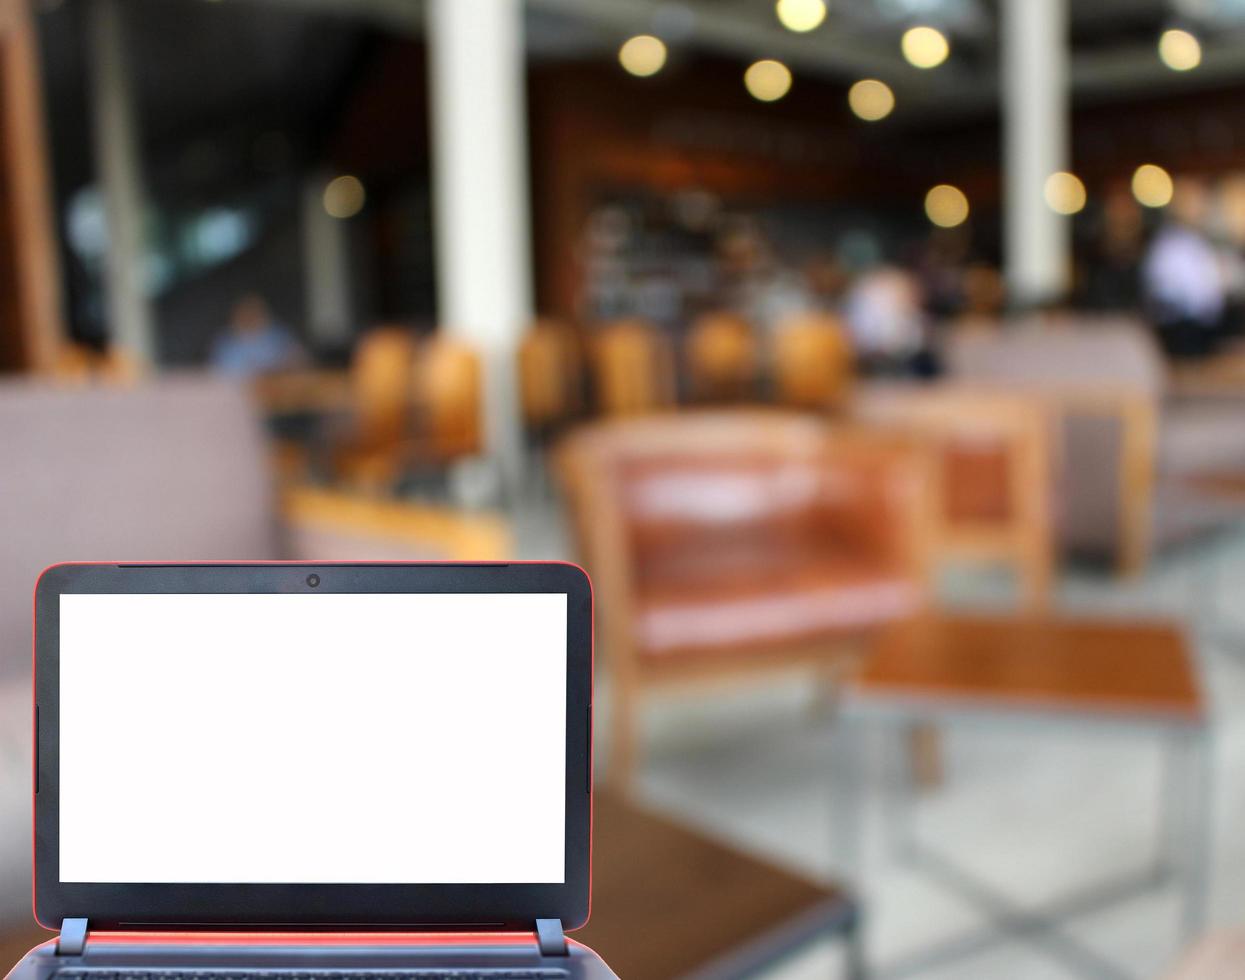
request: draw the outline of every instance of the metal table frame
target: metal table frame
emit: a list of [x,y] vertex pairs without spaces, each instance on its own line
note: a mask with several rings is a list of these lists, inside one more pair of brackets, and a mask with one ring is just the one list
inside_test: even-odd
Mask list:
[[861,932],[862,916],[856,900],[848,898],[844,900],[831,900],[812,908],[782,925],[697,969],[683,980],[748,980],[801,953],[814,941],[824,938],[839,942],[843,951],[846,977],[850,980],[864,980],[869,975],[865,963]]
[[[882,800],[887,837],[893,854],[978,910],[990,921],[990,926],[944,941],[876,971],[875,975],[898,977],[964,958],[1013,938],[1029,942],[1078,975],[1116,980],[1128,974],[1063,930],[1067,920],[1113,906],[1176,879],[1183,891],[1182,928],[1187,939],[1196,935],[1203,926],[1209,877],[1213,788],[1213,737],[1210,722],[1162,716],[1057,712],[1016,706],[965,704],[867,694],[849,699],[839,720],[835,768],[840,785],[836,798],[837,850],[852,882],[861,890],[865,798],[862,769],[873,758],[866,736],[877,735],[891,763]],[[1016,724],[1039,727],[1075,725],[1086,730],[1135,730],[1139,736],[1161,738],[1166,744],[1162,788],[1160,836],[1151,865],[1123,878],[1096,883],[1066,895],[1046,909],[1026,908],[920,840],[915,823],[912,782],[906,767],[907,736],[914,723],[943,726],[971,724]]]

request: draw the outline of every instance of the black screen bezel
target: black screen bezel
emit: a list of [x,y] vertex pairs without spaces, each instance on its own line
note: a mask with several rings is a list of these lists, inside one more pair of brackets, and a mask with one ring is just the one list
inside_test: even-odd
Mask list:
[[[290,563],[216,564],[68,564],[52,566],[41,575],[35,589],[35,917],[41,924],[54,929],[66,917],[87,917],[95,925],[128,926],[145,925],[432,926],[530,928],[535,917],[560,918],[568,929],[587,921],[590,879],[592,624],[591,585],[579,567],[559,562],[449,564],[445,563]],[[65,883],[59,881],[59,596],[68,593],[311,593],[323,593],[565,593],[568,597],[565,881],[560,884],[249,884]],[[544,766],[548,759],[509,759],[506,764]],[[321,578],[314,590],[306,581],[313,572]]]

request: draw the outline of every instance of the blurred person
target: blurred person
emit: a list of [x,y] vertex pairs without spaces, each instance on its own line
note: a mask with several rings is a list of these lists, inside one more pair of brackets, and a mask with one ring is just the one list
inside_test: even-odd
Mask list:
[[955,330],[978,331],[989,331],[997,329],[1001,322],[1006,293],[1005,283],[1001,271],[995,266],[982,260],[969,263],[960,276],[960,293],[962,297],[962,307],[958,316],[953,319],[952,325]]
[[917,251],[914,264],[919,281],[924,309],[936,320],[949,318],[961,310],[966,300],[964,293],[964,272],[970,261],[971,239],[969,229],[964,225],[953,228],[933,228]]
[[811,310],[815,305],[803,278],[797,271],[782,267],[776,267],[764,278],[753,283],[748,302],[745,307],[745,315],[752,322],[771,333],[783,322],[790,317]]
[[898,266],[881,264],[863,273],[850,288],[845,301],[845,315],[855,348],[863,366],[885,373],[906,373],[913,370],[926,374],[922,364],[925,354],[926,331],[920,289],[914,276]]
[[1085,306],[1098,310],[1137,310],[1141,304],[1140,268],[1143,251],[1144,223],[1141,208],[1126,185],[1118,185],[1107,190],[1095,239],[1089,247],[1090,257],[1086,266],[1083,294]]
[[218,338],[212,347],[211,362],[214,369],[231,377],[250,378],[299,366],[305,361],[305,352],[292,332],[277,320],[263,298],[255,293],[247,293],[234,306],[226,333]]
[[1219,184],[1213,218],[1216,241],[1218,245],[1227,298],[1227,308],[1223,327],[1225,335],[1240,335],[1245,329],[1245,174],[1235,174],[1227,177]]
[[73,384],[99,383],[118,385],[134,384],[143,376],[143,366],[139,360],[118,346],[102,341],[89,342],[79,341],[70,341],[59,347],[51,368],[51,375],[60,383]]
[[788,318],[811,309],[814,303],[807,283],[801,273],[780,263],[770,242],[752,220],[741,220],[728,229],[718,240],[716,250],[729,307],[762,331],[771,333]]
[[1141,274],[1145,298],[1153,316],[1164,348],[1172,357],[1197,357],[1211,352],[1217,339],[1226,308],[1226,281],[1218,252],[1203,227],[1207,209],[1206,188],[1200,181],[1184,178],[1177,180],[1172,202],[1142,264]]
[[1107,190],[1096,231],[1089,246],[1082,293],[1084,304],[1095,310],[1137,310],[1142,303],[1142,284],[1140,280],[1145,226],[1141,207],[1126,184],[1117,184]]
[[819,252],[811,256],[804,264],[804,277],[810,296],[815,308],[823,310],[834,310],[839,308],[850,283],[850,276],[839,256],[831,252]]

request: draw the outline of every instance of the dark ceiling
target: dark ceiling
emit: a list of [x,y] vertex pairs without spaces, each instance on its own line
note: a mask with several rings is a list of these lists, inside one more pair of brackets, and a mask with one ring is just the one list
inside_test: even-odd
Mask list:
[[[154,198],[189,206],[219,198],[222,190],[284,173],[295,173],[340,151],[347,134],[361,157],[378,157],[366,144],[386,133],[383,103],[392,102],[409,129],[424,125],[412,107],[424,100],[419,42],[422,0],[121,0],[147,187]],[[991,113],[997,106],[999,0],[832,0],[825,26],[798,38],[777,26],[770,0],[527,0],[527,47],[532,61],[584,60],[611,61],[620,39],[639,29],[665,32],[674,54],[702,52],[741,59],[766,53],[790,59],[794,69],[839,82],[858,76],[862,58],[898,89],[901,109],[920,127],[956,112]],[[1244,77],[1244,0],[1069,0],[1076,97],[1088,97],[1084,78],[1123,90],[1122,79],[1142,80],[1155,95],[1174,87],[1235,82]],[[89,0],[37,0],[56,184],[61,199],[93,180],[89,56]],[[952,38],[952,61],[933,75],[909,68],[898,56],[898,35],[917,19],[941,25]],[[1159,31],[1174,24],[1190,26],[1205,39],[1209,68],[1178,76],[1158,64],[1153,48]],[[402,87],[402,93],[379,99],[377,89],[385,83]],[[403,161],[424,150],[422,144],[405,147]]]
[[[197,197],[212,198],[220,189],[259,176],[297,169],[302,162],[319,154],[344,110],[344,104],[378,39],[368,23],[285,4],[214,2],[210,0],[125,0],[121,5],[147,187],[156,198],[175,193],[181,203],[192,204]],[[93,180],[91,115],[89,111],[90,22],[87,0],[64,0],[39,16],[50,133],[58,190],[62,197]]]

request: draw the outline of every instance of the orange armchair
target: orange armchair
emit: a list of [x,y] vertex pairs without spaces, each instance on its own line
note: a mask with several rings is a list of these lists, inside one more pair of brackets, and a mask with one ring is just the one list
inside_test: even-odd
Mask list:
[[571,435],[559,448],[558,470],[568,497],[579,552],[594,580],[614,695],[611,777],[627,785],[635,769],[638,700],[654,686],[758,670],[845,667],[885,625],[915,613],[925,604],[925,455],[896,438],[832,429],[815,418],[775,411],[742,410],[677,414],[595,424]]

